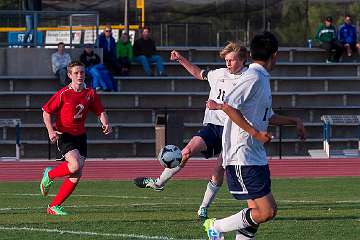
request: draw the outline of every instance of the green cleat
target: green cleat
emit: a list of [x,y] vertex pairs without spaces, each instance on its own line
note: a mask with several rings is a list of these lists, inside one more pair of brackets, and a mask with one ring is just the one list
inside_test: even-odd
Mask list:
[[206,232],[209,239],[210,240],[223,240],[224,238],[223,234],[219,232],[214,228],[214,224],[215,218],[211,218],[213,219],[206,219],[203,225],[205,228],[205,232]]
[[48,207],[47,209],[47,213],[50,215],[60,215],[64,216],[69,214],[68,213],[64,211],[63,207],[61,206],[55,206],[51,207]]
[[48,173],[52,168],[50,167],[48,167],[44,169],[44,171],[42,179],[40,185],[40,190],[43,196],[47,196],[50,188],[53,183],[53,181],[49,179]]

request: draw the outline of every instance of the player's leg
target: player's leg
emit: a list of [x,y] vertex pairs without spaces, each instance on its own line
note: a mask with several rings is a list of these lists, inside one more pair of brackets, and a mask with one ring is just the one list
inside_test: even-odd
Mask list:
[[[71,172],[69,168],[69,163],[66,161],[60,164],[54,168],[50,167],[45,168],[43,172],[43,176],[40,183],[40,190],[43,196],[47,196],[48,193],[52,184],[53,184],[55,178],[60,177],[67,176],[71,174]],[[64,133],[60,135],[59,134],[59,138],[56,143],[58,152],[56,154],[60,156],[56,158],[60,160],[65,160],[65,155],[71,148],[73,144],[70,135]]]
[[217,193],[223,184],[224,174],[225,171],[222,165],[222,154],[220,153],[217,159],[217,164],[213,170],[212,176],[207,185],[206,191],[205,191],[203,199],[198,211],[198,216],[200,220],[204,220],[208,218],[208,208],[209,208]]
[[253,199],[253,201],[248,201],[248,207],[233,215],[222,219],[207,219],[204,224],[207,232],[224,233],[232,231],[237,231],[238,237],[242,234],[250,239],[255,236],[259,224],[271,220],[276,215],[277,205],[271,193],[271,187],[270,174],[268,166],[227,166],[226,171],[230,194],[231,192],[235,198],[239,200]]
[[81,156],[78,150],[74,149],[65,154],[66,161],[68,162],[68,165],[71,172],[70,176],[63,181],[62,185],[61,185],[57,194],[49,206],[47,212],[53,215],[67,215],[67,213],[62,209],[61,204],[71,195],[80,179],[82,172],[83,164],[84,166],[85,157]]
[[183,168],[190,157],[201,152],[206,150],[207,147],[205,141],[199,136],[194,136],[182,151],[182,164],[174,168],[165,168],[159,177],[159,178],[155,179],[147,177],[139,177],[135,179],[134,178],[134,182],[138,187],[145,188],[151,188],[157,191],[161,191],[163,190],[166,183],[176,174]]
[[[42,179],[40,184],[40,188],[42,195],[46,196],[48,193],[50,188],[55,178],[67,176],[79,170],[79,164],[75,161],[68,161],[66,158],[68,153],[73,150],[76,149],[80,150],[82,156],[86,156],[86,135],[76,136],[72,136],[66,133],[64,133],[59,136],[59,138],[57,142],[57,146],[58,152],[61,157],[58,159],[62,160],[66,160],[54,168],[49,167],[45,168]],[[74,159],[71,154],[69,159]]]
[[205,141],[199,136],[194,136],[185,147],[182,151],[182,161],[180,165],[176,167],[171,169],[166,167],[160,176],[156,181],[156,185],[159,186],[164,186],[166,183],[168,181],[185,166],[189,158],[201,152],[206,150],[207,148]]

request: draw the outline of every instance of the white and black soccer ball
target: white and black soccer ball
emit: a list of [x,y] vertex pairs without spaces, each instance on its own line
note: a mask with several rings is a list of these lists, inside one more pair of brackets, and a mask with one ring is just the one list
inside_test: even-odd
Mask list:
[[178,166],[181,162],[182,158],[182,154],[180,148],[174,145],[165,145],[160,151],[158,157],[158,159],[161,165],[165,168],[173,168]]

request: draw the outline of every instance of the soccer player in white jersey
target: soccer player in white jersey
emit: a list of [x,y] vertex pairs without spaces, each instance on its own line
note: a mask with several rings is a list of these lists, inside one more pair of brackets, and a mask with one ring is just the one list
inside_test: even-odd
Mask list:
[[[213,171],[212,176],[207,186],[202,203],[198,211],[198,215],[201,220],[207,219],[207,210],[221,186],[223,182],[224,170],[222,166],[221,147],[221,142],[223,126],[226,115],[224,112],[210,110],[206,108],[203,123],[204,126],[199,130],[182,151],[182,162],[180,166],[171,169],[166,167],[158,179],[154,179],[147,177],[139,177],[133,180],[138,187],[145,188],[151,188],[158,191],[162,191],[166,182],[170,179],[183,168],[190,157],[195,155],[201,153],[207,158],[218,155],[217,164]],[[170,59],[178,61],[187,71],[197,79],[208,81],[211,89],[209,94],[209,98],[221,104],[228,93],[232,90],[243,72],[247,69],[244,65],[247,59],[248,54],[246,48],[236,43],[231,42],[224,47],[220,53],[220,57],[224,59],[226,64],[226,68],[221,68],[211,71],[203,70],[191,63],[179,53],[172,50]]]
[[248,207],[233,215],[222,219],[207,219],[203,224],[210,240],[223,239],[225,232],[236,231],[236,239],[255,239],[255,234],[260,224],[268,221],[275,217],[277,210],[277,206],[271,191],[271,183],[268,162],[263,144],[271,140],[272,136],[267,132],[268,124],[276,125],[287,124],[296,125],[299,137],[305,140],[305,130],[302,121],[297,118],[283,116],[276,114],[272,111],[272,99],[268,72],[272,69],[276,62],[278,41],[269,31],[255,36],[252,40],[250,46],[250,51],[253,62],[242,76],[237,85],[227,96],[222,104],[211,100],[207,104],[208,109],[221,110],[229,116],[224,123],[223,138],[223,165],[225,169],[229,191],[237,200],[247,200]]

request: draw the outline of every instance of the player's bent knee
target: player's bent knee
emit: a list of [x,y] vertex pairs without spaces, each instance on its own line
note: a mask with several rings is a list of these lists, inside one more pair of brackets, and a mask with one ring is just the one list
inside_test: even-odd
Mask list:
[[218,186],[222,186],[223,182],[223,175],[218,175],[214,174],[213,176],[212,174],[211,180],[214,184]]
[[69,166],[69,170],[71,173],[75,173],[82,169],[82,165],[84,165],[80,163],[82,162],[78,160],[72,160],[74,161],[69,161],[68,168]]
[[277,212],[277,206],[273,206],[275,207],[270,208],[265,211],[262,212],[261,217],[261,222],[266,222],[271,220],[276,216]]

